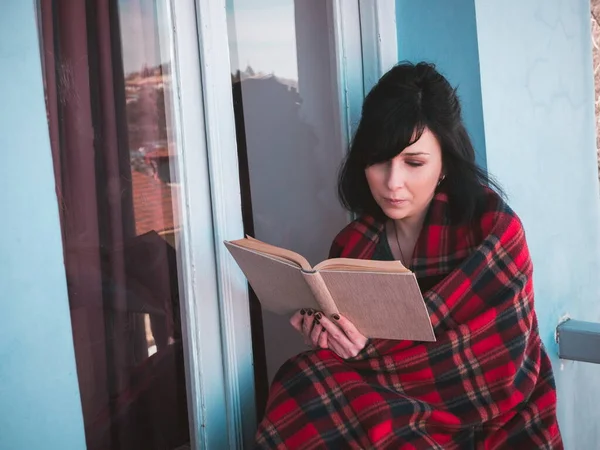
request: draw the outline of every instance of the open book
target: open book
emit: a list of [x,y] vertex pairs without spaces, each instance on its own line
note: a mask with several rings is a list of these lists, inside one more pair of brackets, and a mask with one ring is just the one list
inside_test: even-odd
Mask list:
[[436,341],[426,306],[417,283],[415,275],[398,261],[379,261],[339,258],[328,259],[313,267],[299,254],[249,237],[234,241],[225,241],[226,246],[242,270],[256,294],[263,308],[278,314],[290,314],[303,308],[321,311],[329,317],[336,313],[343,315],[355,324],[359,331],[366,337],[421,341]]

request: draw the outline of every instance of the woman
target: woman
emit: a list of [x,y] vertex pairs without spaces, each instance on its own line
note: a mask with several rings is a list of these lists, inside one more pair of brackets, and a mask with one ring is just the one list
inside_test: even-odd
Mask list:
[[500,449],[563,449],[556,417],[556,394],[551,365],[540,338],[533,305],[532,266],[521,221],[490,186],[486,174],[475,165],[474,150],[464,126],[456,92],[431,64],[399,64],[383,76],[364,101],[361,121],[339,179],[339,195],[344,206],[359,217],[337,235],[329,256],[400,261],[416,274],[430,314],[437,341],[432,343],[367,339],[343,316],[326,317],[320,312],[298,311],[290,322],[314,348],[284,363],[271,387],[267,411],[257,433],[257,448],[315,448]]

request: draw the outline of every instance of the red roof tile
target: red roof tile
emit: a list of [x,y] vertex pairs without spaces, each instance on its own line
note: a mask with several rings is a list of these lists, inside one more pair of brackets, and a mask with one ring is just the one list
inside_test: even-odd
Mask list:
[[136,234],[140,235],[152,230],[159,233],[172,230],[178,227],[178,214],[174,214],[174,205],[173,200],[177,200],[178,190],[177,185],[165,183],[151,175],[149,175],[136,171],[132,171],[133,200],[136,228]]

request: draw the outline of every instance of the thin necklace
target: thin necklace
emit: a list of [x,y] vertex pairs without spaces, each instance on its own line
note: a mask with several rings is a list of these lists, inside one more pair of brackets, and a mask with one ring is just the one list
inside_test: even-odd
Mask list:
[[396,241],[400,252],[401,258],[401,262],[406,265],[408,263],[405,258],[403,254],[399,239],[396,225],[392,222],[392,225],[394,229],[395,233]]

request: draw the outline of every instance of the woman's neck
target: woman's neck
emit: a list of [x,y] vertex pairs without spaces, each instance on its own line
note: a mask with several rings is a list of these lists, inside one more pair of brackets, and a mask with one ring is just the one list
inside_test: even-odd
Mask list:
[[417,240],[421,231],[425,218],[427,211],[425,211],[418,216],[414,216],[408,217],[402,219],[392,220],[393,224],[396,229],[397,233],[401,239],[414,244]]

